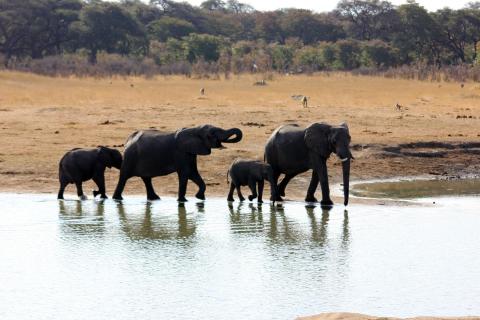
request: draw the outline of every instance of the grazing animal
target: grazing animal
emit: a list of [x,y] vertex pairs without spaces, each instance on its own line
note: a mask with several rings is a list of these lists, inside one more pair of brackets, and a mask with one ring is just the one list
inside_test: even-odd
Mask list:
[[166,175],[176,172],[179,178],[178,201],[187,201],[185,197],[188,179],[192,180],[200,188],[195,197],[204,200],[206,186],[197,169],[197,155],[211,155],[211,149],[216,148],[220,149],[224,148],[222,143],[236,143],[242,139],[242,132],[239,128],[224,129],[210,125],[205,125],[196,127],[179,129],[175,132],[164,132],[156,130],[148,130],[136,131],[129,136],[125,144],[124,159],[121,169],[119,180],[113,198],[122,201],[122,194],[127,180],[132,177],[141,177],[145,185],[148,200],[156,200],[160,197],[155,193],[152,183],[152,178]]
[[[230,190],[227,199],[229,201],[234,201],[233,194],[234,190],[236,189],[240,201],[244,201],[241,191],[241,186],[246,186],[248,185],[252,193],[248,198],[251,201],[258,197],[258,203],[262,203],[263,190],[264,186],[264,180],[267,180],[270,184],[271,192],[271,196],[274,202],[277,195],[276,188],[276,184],[273,177],[273,171],[270,165],[261,161],[237,159],[231,165],[227,173],[227,184],[229,175],[231,179],[230,186]],[[257,191],[257,183],[258,185],[258,194]]]
[[464,83],[462,83],[461,86],[461,88],[464,88]]
[[348,205],[349,191],[350,161],[353,157],[349,147],[351,139],[348,127],[345,123],[335,127],[325,123],[315,123],[304,129],[295,124],[290,124],[279,127],[273,132],[266,145],[265,150],[265,156],[266,162],[272,166],[275,182],[277,182],[281,173],[286,175],[278,186],[278,192],[279,196],[276,200],[281,201],[280,196],[285,196],[285,189],[290,180],[299,174],[311,169],[313,170],[305,201],[310,202],[315,202],[318,200],[313,196],[320,181],[322,192],[322,198],[321,205],[330,207],[333,203],[330,197],[327,166],[327,160],[333,152],[339,157],[342,163],[343,175],[344,205]]
[[64,191],[67,185],[73,183],[76,185],[78,197],[83,200],[87,198],[83,193],[82,182],[92,179],[98,187],[99,191],[93,191],[94,197],[99,194],[105,199],[108,197],[106,195],[104,173],[106,168],[115,168],[120,169],[122,164],[122,155],[118,150],[100,146],[93,149],[81,149],[79,148],[73,149],[65,154],[60,161],[59,166],[59,173],[60,189],[58,193],[58,199],[63,199]]
[[308,98],[305,96],[303,96],[303,98],[301,100],[303,107],[306,108],[308,107]]
[[402,111],[403,110],[403,106],[397,103],[395,107],[397,111]]
[[200,93],[202,96],[205,95],[205,88],[201,88]]

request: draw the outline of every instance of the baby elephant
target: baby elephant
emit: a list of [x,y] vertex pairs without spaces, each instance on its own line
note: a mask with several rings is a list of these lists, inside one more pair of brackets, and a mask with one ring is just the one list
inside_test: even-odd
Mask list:
[[67,185],[71,183],[75,184],[77,189],[77,193],[80,199],[87,199],[83,192],[82,186],[82,182],[93,179],[99,189],[98,191],[94,190],[93,193],[94,197],[100,193],[102,199],[106,199],[104,173],[107,166],[109,168],[114,167],[120,170],[122,163],[122,155],[118,150],[100,146],[93,149],[81,149],[79,148],[73,149],[65,154],[60,161],[59,166],[59,174],[60,188],[58,194],[58,199],[63,199],[64,190]]
[[232,164],[227,174],[227,184],[229,175],[231,179],[230,188],[227,200],[230,201],[234,201],[233,194],[235,188],[241,202],[245,200],[241,192],[241,186],[244,186],[248,185],[252,193],[248,198],[251,201],[257,197],[257,182],[258,184],[258,203],[263,203],[262,199],[264,184],[264,180],[266,180],[270,183],[271,191],[271,199],[277,199],[277,190],[273,175],[273,171],[270,165],[261,161],[237,159]]

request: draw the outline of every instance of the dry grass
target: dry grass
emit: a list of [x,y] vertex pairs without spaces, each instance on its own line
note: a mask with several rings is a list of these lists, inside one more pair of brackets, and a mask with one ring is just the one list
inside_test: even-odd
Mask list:
[[[292,122],[304,125],[322,120],[334,124],[344,121],[349,123],[354,144],[378,143],[393,144],[420,141],[480,141],[480,85],[467,82],[463,88],[457,83],[423,82],[336,74],[312,76],[278,76],[264,86],[253,86],[254,82],[261,80],[260,76],[233,77],[229,80],[196,80],[176,76],[151,79],[135,78],[84,79],[70,78],[50,78],[14,72],[0,72],[0,176],[2,180],[1,190],[57,192],[57,163],[64,152],[74,147],[93,147],[99,145],[118,145],[123,143],[128,134],[137,129],[153,127],[164,130],[169,130],[209,123],[224,127],[239,126],[244,132],[244,140],[226,150],[216,150],[210,157],[200,157],[199,168],[207,184],[207,195],[226,195],[225,171],[235,157],[262,158],[264,143],[274,128],[282,124]],[[352,176],[357,179],[426,174],[431,170],[452,170],[478,164],[473,157],[460,156],[454,159],[406,159],[396,160],[373,157],[362,151],[358,153],[352,168]],[[154,179],[159,195],[175,195],[177,188],[176,175]],[[299,178],[287,192],[294,198],[303,198],[307,184],[306,179]],[[126,196],[130,193],[143,194],[145,189],[138,179],[132,179],[127,185]],[[310,99],[308,109],[301,109],[301,103],[290,98],[294,94],[308,95]],[[111,194],[116,184],[117,171],[109,171],[106,190]],[[331,158],[332,180],[339,181],[338,160]],[[405,108],[401,112],[394,109],[397,102]],[[201,98],[199,90],[206,87],[206,95]],[[189,195],[197,188],[190,182]]]

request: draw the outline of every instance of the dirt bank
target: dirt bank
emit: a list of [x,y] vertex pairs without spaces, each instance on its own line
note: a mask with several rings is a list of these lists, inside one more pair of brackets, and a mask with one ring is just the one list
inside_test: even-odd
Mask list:
[[[297,123],[301,125],[322,121],[334,124],[347,121],[350,127],[355,160],[352,165],[352,179],[360,180],[419,175],[437,177],[475,175],[480,172],[480,84],[467,83],[463,88],[458,84],[410,81],[334,74],[330,75],[277,77],[263,86],[253,86],[254,82],[261,80],[262,76],[244,76],[227,80],[198,80],[179,77],[159,78],[148,80],[139,78],[91,79],[67,79],[47,78],[28,74],[0,72],[0,177],[2,181],[0,191],[38,192],[55,193],[57,189],[57,168],[60,157],[72,147],[93,147],[98,145],[119,146],[133,130],[154,127],[163,131],[209,123],[224,127],[239,127],[245,132],[243,141],[224,150],[214,150],[211,156],[199,158],[199,169],[207,184],[207,196],[227,194],[225,175],[229,164],[237,157],[262,159],[264,142],[274,129],[283,123]],[[175,195],[177,191],[177,176],[172,175],[155,179],[154,183],[159,195]],[[295,179],[287,190],[287,199],[303,199],[309,179],[308,174]],[[332,183],[341,179],[340,161],[332,156],[329,167]],[[139,179],[132,179],[127,185],[126,194],[143,193],[145,188]],[[116,183],[117,171],[109,171],[107,175],[107,190],[111,195]],[[309,96],[309,108],[303,109],[295,95]],[[188,195],[194,194],[196,188],[190,182]],[[199,92],[202,87],[207,90],[203,97]],[[85,190],[93,188],[93,184],[87,184]],[[74,187],[70,186],[67,192],[74,192]]]
[[424,317],[406,318],[400,319],[402,318],[381,317],[377,317],[351,313],[324,313],[326,314],[315,315],[317,316],[303,317],[296,319],[299,320],[479,320],[480,317]]

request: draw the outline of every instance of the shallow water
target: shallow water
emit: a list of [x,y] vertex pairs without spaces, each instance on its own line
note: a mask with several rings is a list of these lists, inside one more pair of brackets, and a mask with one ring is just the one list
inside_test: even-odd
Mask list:
[[396,198],[403,199],[429,197],[440,196],[473,195],[480,195],[480,179],[455,179],[453,180],[409,180],[372,182],[355,184],[351,191],[352,195],[361,197],[384,198]]
[[180,207],[172,198],[148,204],[143,198],[129,198],[122,204],[111,201],[58,201],[49,196],[2,194],[0,201],[0,319],[288,319],[321,312],[348,311],[390,316],[437,315],[480,315],[480,217],[477,197],[427,199],[431,206],[417,205],[400,207],[352,205],[345,212],[343,206],[336,206],[329,212],[316,207],[307,207],[302,203],[286,203],[281,207],[262,206],[234,203],[232,207],[222,199],[210,199],[203,203],[191,201]]

